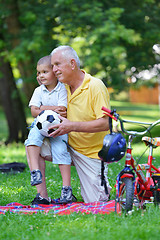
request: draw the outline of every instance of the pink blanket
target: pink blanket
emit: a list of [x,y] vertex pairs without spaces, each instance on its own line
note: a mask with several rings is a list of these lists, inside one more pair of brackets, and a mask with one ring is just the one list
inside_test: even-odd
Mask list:
[[66,215],[70,214],[74,212],[78,213],[82,213],[91,214],[89,213],[96,214],[108,214],[115,211],[115,200],[110,200],[112,201],[104,202],[96,202],[90,203],[76,202],[68,204],[58,205],[59,204],[41,205],[29,206],[20,204],[15,202],[7,204],[6,206],[0,206],[0,214],[4,214],[8,211],[11,213],[17,213],[30,214],[40,212],[47,213],[49,212],[55,214],[62,215]]

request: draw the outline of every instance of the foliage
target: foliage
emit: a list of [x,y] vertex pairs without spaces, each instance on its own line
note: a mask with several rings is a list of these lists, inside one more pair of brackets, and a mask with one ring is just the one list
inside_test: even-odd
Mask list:
[[[153,66],[156,61],[152,52],[152,46],[159,41],[160,36],[159,27],[160,22],[159,15],[160,4],[158,0],[129,1],[125,0],[102,1],[94,0],[81,1],[73,0],[55,0],[57,1],[47,0],[25,1],[19,0],[15,1],[9,0],[5,2],[1,0],[0,21],[1,28],[0,33],[3,36],[0,40],[0,47],[4,51],[0,52],[12,61],[16,59],[17,63],[23,62],[23,68],[27,68],[31,70],[29,76],[21,73],[21,77],[26,81],[33,81],[35,74],[35,70],[36,62],[41,56],[49,54],[54,47],[60,44],[68,44],[73,46],[78,52],[82,61],[82,66],[93,74],[101,78],[109,85],[120,90],[127,84],[127,71],[133,66],[136,68],[137,72],[149,66]],[[8,16],[12,16],[13,24],[9,25]]]

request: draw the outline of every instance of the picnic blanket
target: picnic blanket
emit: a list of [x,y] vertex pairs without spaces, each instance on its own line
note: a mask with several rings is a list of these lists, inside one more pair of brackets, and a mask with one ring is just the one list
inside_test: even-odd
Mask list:
[[115,200],[110,200],[112,201],[104,202],[94,202],[92,203],[76,202],[68,204],[58,205],[60,204],[55,204],[45,205],[41,204],[32,206],[28,205],[24,205],[15,202],[7,204],[6,206],[0,206],[0,214],[5,214],[6,212],[15,213],[31,214],[40,212],[47,213],[49,212],[54,214],[63,215],[68,215],[75,212],[76,213],[96,214],[108,214],[115,211]]

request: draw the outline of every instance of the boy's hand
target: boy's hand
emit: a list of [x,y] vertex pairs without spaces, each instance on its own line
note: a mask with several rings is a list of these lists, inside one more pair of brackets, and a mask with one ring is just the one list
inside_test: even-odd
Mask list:
[[39,77],[39,74],[37,72],[37,81],[40,86],[42,84]]
[[65,107],[59,106],[54,110],[54,111],[61,115],[62,117],[67,118],[67,109]]
[[47,110],[52,110],[56,112],[61,115],[61,116],[66,118],[67,116],[67,108],[62,106],[46,106],[42,105],[41,107],[40,105],[40,111]]

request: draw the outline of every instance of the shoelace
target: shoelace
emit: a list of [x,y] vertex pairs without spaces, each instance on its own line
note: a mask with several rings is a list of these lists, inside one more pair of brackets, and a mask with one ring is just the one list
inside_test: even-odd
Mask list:
[[67,193],[68,189],[63,189],[62,193],[62,197],[66,197],[67,195]]

